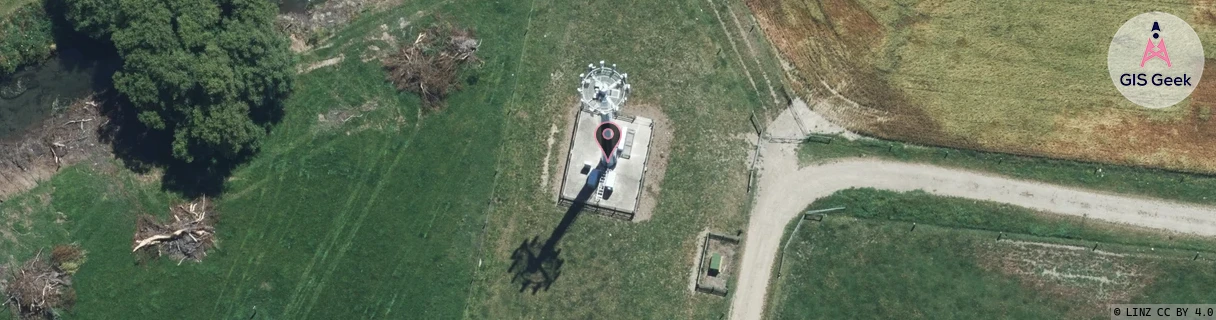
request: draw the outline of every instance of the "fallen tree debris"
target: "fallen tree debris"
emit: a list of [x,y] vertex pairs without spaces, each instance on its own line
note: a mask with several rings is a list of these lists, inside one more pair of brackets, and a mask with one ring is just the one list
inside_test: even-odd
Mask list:
[[436,108],[442,106],[442,101],[453,91],[459,89],[460,85],[457,76],[461,66],[469,62],[479,62],[480,60],[475,54],[481,43],[475,38],[472,30],[456,27],[448,23],[438,23],[426,29],[416,37],[414,42],[385,57],[382,62],[384,67],[388,72],[388,80],[394,83],[399,90],[418,93],[427,107]]
[[105,94],[101,93],[75,100],[66,106],[56,103],[52,106],[55,110],[49,117],[31,125],[21,133],[0,140],[0,201],[14,194],[33,188],[40,181],[47,179],[61,168],[95,157],[109,158],[110,144],[98,140],[103,132],[101,121],[101,111],[97,106],[105,104]]
[[85,252],[75,245],[61,245],[53,248],[50,260],[40,251],[31,259],[26,262],[19,268],[12,269],[7,281],[0,280],[0,285],[3,289],[6,307],[11,310],[14,319],[57,319],[60,311],[68,309],[74,304],[76,295],[72,285],[72,276],[85,260]]
[[164,256],[177,260],[179,264],[187,260],[199,262],[207,255],[206,251],[215,246],[214,229],[215,216],[212,205],[205,197],[200,200],[186,204],[177,205],[170,209],[173,220],[163,223],[148,215],[141,215],[137,221],[137,228],[133,241],[133,253],[141,250],[155,257]]

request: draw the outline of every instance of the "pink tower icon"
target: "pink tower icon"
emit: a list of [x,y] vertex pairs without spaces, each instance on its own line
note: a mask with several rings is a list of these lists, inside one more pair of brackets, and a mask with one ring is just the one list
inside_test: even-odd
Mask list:
[[[1166,49],[1166,45],[1161,37],[1159,33],[1161,30],[1158,23],[1154,21],[1151,31],[1153,32],[1152,39],[1148,39],[1145,51],[1144,52],[1140,66],[1143,68],[1146,62],[1154,58],[1159,58],[1163,60],[1167,63],[1167,67],[1173,67]],[[1158,43],[1154,46],[1153,39],[1159,39]]]

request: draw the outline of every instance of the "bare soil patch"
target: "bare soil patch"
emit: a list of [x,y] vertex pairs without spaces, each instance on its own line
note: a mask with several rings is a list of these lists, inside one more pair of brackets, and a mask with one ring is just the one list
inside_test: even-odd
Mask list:
[[1092,252],[1084,248],[1076,250],[1055,245],[1040,246],[1010,241],[977,242],[975,250],[979,266],[987,270],[1015,277],[1025,286],[1050,294],[1059,299],[1076,300],[1087,308],[1074,310],[1076,317],[1103,313],[1108,304],[1127,303],[1152,282],[1152,276],[1144,267],[1144,263],[1133,263],[1135,258]]
[[[892,139],[908,139],[913,136],[918,142],[943,144],[941,125],[921,109],[914,106],[899,88],[890,84],[882,74],[871,65],[888,30],[863,7],[853,0],[833,0],[811,1],[797,5],[775,0],[748,0],[747,4],[753,11],[762,29],[779,51],[783,60],[794,67],[787,76],[797,91],[807,96],[822,97],[808,100],[819,112],[852,131]],[[910,16],[904,23],[910,28],[922,20]]]
[[550,180],[550,168],[549,161],[554,150],[553,146],[556,142],[556,135],[558,131],[557,123],[551,125],[546,142],[546,153],[542,163],[543,163],[542,170],[541,189],[546,188]]
[[[1212,121],[1212,113],[1216,105],[1216,82],[1200,82],[1184,112],[1177,118],[1160,118],[1141,110],[1112,109],[1062,113],[1056,117],[1057,132],[1039,148],[1029,148],[1022,146],[995,146],[1007,152],[1035,154],[1046,154],[1052,157],[1139,166],[1161,167],[1187,171],[1216,172],[1216,145],[1211,143],[1216,140],[1216,122]],[[1216,77],[1216,70],[1207,69],[1203,75]]]
[[884,36],[885,28],[872,14],[854,0],[824,0],[816,2],[826,18],[825,22],[831,25],[831,29],[835,35],[856,47],[868,47],[878,45]]
[[[1203,121],[1210,120],[1212,109],[1216,108],[1216,81],[1200,81],[1197,85],[1191,96],[1190,106],[1195,107],[1200,107],[1199,112],[1201,109],[1204,114]],[[1200,79],[1216,79],[1207,77],[1216,77],[1216,67],[1208,67],[1204,71]],[[1206,59],[1205,65],[1210,66],[1216,66],[1216,59]],[[1210,14],[1216,14],[1216,8],[1211,8]]]
[[107,118],[100,114],[97,102],[90,96],[74,102],[64,111],[48,118],[19,136],[0,142],[0,203],[16,193],[31,189],[41,181],[50,177],[61,168],[90,158],[96,155],[109,154],[108,146],[99,142],[99,129],[108,122]]
[[636,103],[625,107],[624,112],[631,115],[649,118],[653,120],[652,134],[649,153],[646,166],[646,171],[643,178],[644,186],[638,208],[632,221],[637,222],[649,220],[652,216],[662,191],[662,185],[665,175],[671,146],[674,135],[674,126],[658,104],[646,103]]
[[302,66],[298,69],[297,74],[305,74],[312,71],[325,67],[332,66],[336,65],[341,62],[345,59],[345,54],[340,54],[339,56],[315,62],[310,64],[306,66]]
[[[696,291],[725,296],[728,291],[727,284],[729,279],[737,273],[738,266],[734,265],[739,245],[738,239],[710,233],[705,237],[704,248],[701,253],[697,275]],[[711,263],[716,254],[719,258],[720,264],[717,269],[711,269]]]
[[309,50],[313,47],[308,44],[306,40],[301,36],[294,34],[289,34],[290,46],[290,51],[297,53],[302,53]]
[[325,113],[317,115],[318,124],[317,125],[319,129],[326,130],[334,129],[353,119],[361,117],[366,113],[374,110],[378,107],[378,103],[371,101],[359,107],[342,107],[333,109]]
[[1196,0],[1192,2],[1195,3],[1194,9],[1195,11],[1193,21],[1201,25],[1216,26],[1216,1],[1210,0]]
[[[404,114],[398,109],[388,109],[381,111],[380,101],[370,100],[359,106],[345,106],[335,108],[325,113],[317,114],[317,122],[313,129],[318,132],[328,132],[340,130],[344,130],[346,135],[366,130],[379,130],[398,131],[406,127],[407,121]],[[372,112],[386,112],[390,114],[382,116],[364,117]]]
[[[557,106],[563,112],[556,113],[562,116],[557,121],[563,124],[556,137],[556,149],[550,148],[551,152],[555,152],[557,156],[556,161],[553,165],[558,170],[548,170],[552,174],[543,178],[548,179],[551,192],[555,201],[560,197],[562,179],[564,179],[564,169],[570,152],[571,142],[576,124],[575,121],[579,111],[579,103],[576,96],[570,95],[566,102]],[[551,166],[547,162],[544,166]]]
[[[313,36],[321,32],[343,26],[363,14],[386,9],[400,3],[402,0],[326,0],[302,13],[297,12],[280,14],[276,23],[280,29],[289,34],[294,35],[306,41],[315,41]],[[312,45],[316,43],[307,43],[304,45]]]

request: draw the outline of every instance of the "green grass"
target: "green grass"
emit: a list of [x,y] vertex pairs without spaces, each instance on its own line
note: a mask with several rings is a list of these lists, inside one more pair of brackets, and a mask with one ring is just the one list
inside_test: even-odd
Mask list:
[[[629,5],[539,0],[532,2],[412,2],[386,12],[370,13],[337,32],[330,46],[302,55],[302,64],[344,54],[344,62],[300,76],[285,119],[264,142],[260,155],[234,172],[218,202],[220,247],[199,264],[162,260],[138,266],[129,251],[135,217],[140,213],[163,215],[176,198],[124,171],[105,173],[80,165],[52,178],[50,207],[68,216],[59,237],[19,238],[23,260],[39,245],[68,241],[81,243],[91,254],[74,281],[79,297],[72,318],[150,318],[247,319],[256,312],[258,318],[306,319],[357,318],[589,318],[611,316],[638,318],[719,318],[729,303],[716,296],[689,294],[686,285],[697,233],[705,229],[733,231],[745,226],[746,141],[722,139],[751,129],[747,116],[766,101],[747,83],[728,42],[707,1],[666,2]],[[592,215],[581,215],[558,245],[565,262],[560,279],[545,292],[521,294],[507,271],[512,251],[522,240],[548,236],[564,213],[553,204],[549,186],[542,189],[539,165],[548,151],[544,142],[551,126],[565,127],[559,115],[574,107],[572,90],[586,63],[606,59],[630,73],[634,89],[631,105],[655,105],[670,117],[677,143],[662,156],[670,160],[659,206],[650,222],[630,223]],[[483,43],[477,55],[486,60],[476,72],[478,80],[450,98],[445,109],[418,117],[418,98],[392,90],[377,62],[359,59],[375,41],[382,23],[394,29],[400,17],[412,21],[406,32],[392,31],[400,39],[412,38],[433,12],[476,30]],[[322,129],[317,116],[336,109],[356,109],[373,101],[379,108],[334,129]],[[765,68],[770,76],[780,71],[770,60],[741,59],[753,70]],[[47,224],[48,215],[34,215],[34,227]],[[550,157],[550,172],[561,172],[556,157]],[[704,202],[705,191],[720,195]]]
[[[1080,251],[1024,246],[1005,241],[997,242],[995,232],[920,225],[910,232],[910,223],[828,215],[822,222],[806,221],[793,237],[771,295],[769,319],[840,319],[844,318],[957,319],[998,318],[1027,319],[1105,318],[1105,304],[1114,301],[1141,303],[1200,303],[1216,299],[1216,292],[1209,289],[1216,281],[1212,261],[1193,261],[1153,255],[1114,257]],[[1051,277],[1047,272],[1107,278],[1111,283]],[[1119,274],[1120,271],[1136,271],[1135,275]]]
[[829,214],[876,220],[909,222],[955,228],[973,229],[1024,235],[1036,237],[1066,239],[1076,242],[1115,244],[1130,246],[1184,250],[1190,253],[1197,251],[1216,254],[1216,242],[1208,238],[1150,231],[1146,229],[1037,211],[1021,207],[986,201],[932,195],[923,191],[897,192],[865,188],[841,190],[828,197],[819,199],[810,207],[816,209],[840,207],[846,208]]
[[[703,0],[687,0],[622,4],[610,2],[537,0],[534,11],[529,15],[528,41],[520,71],[520,89],[507,107],[513,111],[505,131],[508,141],[532,141],[509,149],[504,155],[488,226],[483,267],[477,272],[477,284],[467,316],[471,318],[647,318],[656,319],[719,318],[727,311],[728,301],[716,296],[690,293],[687,285],[698,233],[706,229],[732,233],[745,225],[747,141],[726,138],[752,129],[747,117],[754,108],[759,114],[772,101],[763,86],[759,94],[751,87],[713,11],[726,9]],[[592,215],[580,215],[557,245],[565,262],[560,277],[547,292],[519,293],[520,284],[510,281],[511,252],[523,241],[537,236],[542,243],[557,225],[564,211],[552,207],[552,194],[538,183],[542,178],[536,164],[543,161],[546,149],[541,141],[559,114],[574,107],[572,86],[587,63],[602,60],[616,64],[629,75],[634,90],[624,114],[641,105],[659,106],[671,121],[674,145],[664,155],[669,162],[652,220],[639,223],[629,223]],[[757,63],[746,55],[743,59],[758,84],[764,85],[756,70],[764,69],[770,77],[781,74],[777,64]],[[556,156],[549,160],[550,172],[560,172],[564,163],[556,163]],[[727,32],[738,41],[738,29],[728,20]],[[748,54],[742,43],[738,43],[741,54]],[[554,148],[553,155],[567,151]],[[744,19],[747,12],[735,11]]]
[[50,197],[53,190],[49,184],[43,184],[32,190],[9,199],[0,204],[0,246],[0,265],[7,265],[22,262],[17,260],[33,255],[40,249],[49,249],[52,245],[65,242],[68,237],[66,228],[61,224],[55,222],[60,216],[50,202]]
[[1165,199],[1204,204],[1216,204],[1216,196],[1210,190],[1216,190],[1216,176],[1184,173],[1140,167],[1131,167],[1012,155],[960,149],[915,146],[891,141],[865,138],[852,141],[837,137],[826,143],[808,141],[800,146],[798,153],[801,163],[817,163],[841,158],[858,157],[873,157],[931,164],[993,173],[1016,178],[1125,194],[1136,194]]
[[[475,245],[482,226],[502,139],[501,98],[511,95],[510,70],[518,60],[520,48],[512,45],[524,34],[511,12],[498,12],[489,4],[464,4],[454,18],[480,28],[482,38],[500,45],[482,48],[488,67],[478,71],[481,81],[449,99],[448,109],[417,119],[418,99],[392,89],[376,61],[365,62],[355,59],[299,77],[296,94],[287,102],[287,117],[264,142],[264,149],[254,160],[236,171],[218,202],[220,247],[199,264],[160,260],[141,267],[129,251],[135,218],[138,213],[166,214],[172,195],[156,196],[157,184],[132,184],[125,170],[110,177],[79,165],[51,179],[53,208],[67,215],[67,237],[29,242],[27,247],[61,240],[78,242],[91,254],[74,281],[79,298],[72,317],[90,319],[150,318],[247,319],[255,312],[262,318],[304,319],[363,318],[458,318],[463,313],[475,260]],[[393,11],[374,15],[338,33],[335,47],[348,56],[358,56],[364,36],[381,23],[423,9],[434,9],[433,3],[413,3]],[[317,130],[318,115],[331,109],[361,106],[374,100],[379,108],[334,130]],[[391,121],[400,114],[404,123]]]

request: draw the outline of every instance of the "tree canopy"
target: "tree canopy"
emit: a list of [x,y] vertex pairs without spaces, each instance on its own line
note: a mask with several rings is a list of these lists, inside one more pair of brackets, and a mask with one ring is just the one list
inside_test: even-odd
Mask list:
[[65,0],[65,15],[78,31],[113,44],[122,60],[122,67],[113,77],[115,90],[139,112],[138,119],[149,128],[172,135],[172,155],[189,163],[201,159],[229,159],[256,149],[260,138],[266,134],[270,122],[282,111],[282,101],[292,89],[292,60],[285,37],[274,29],[275,8],[269,0]]

